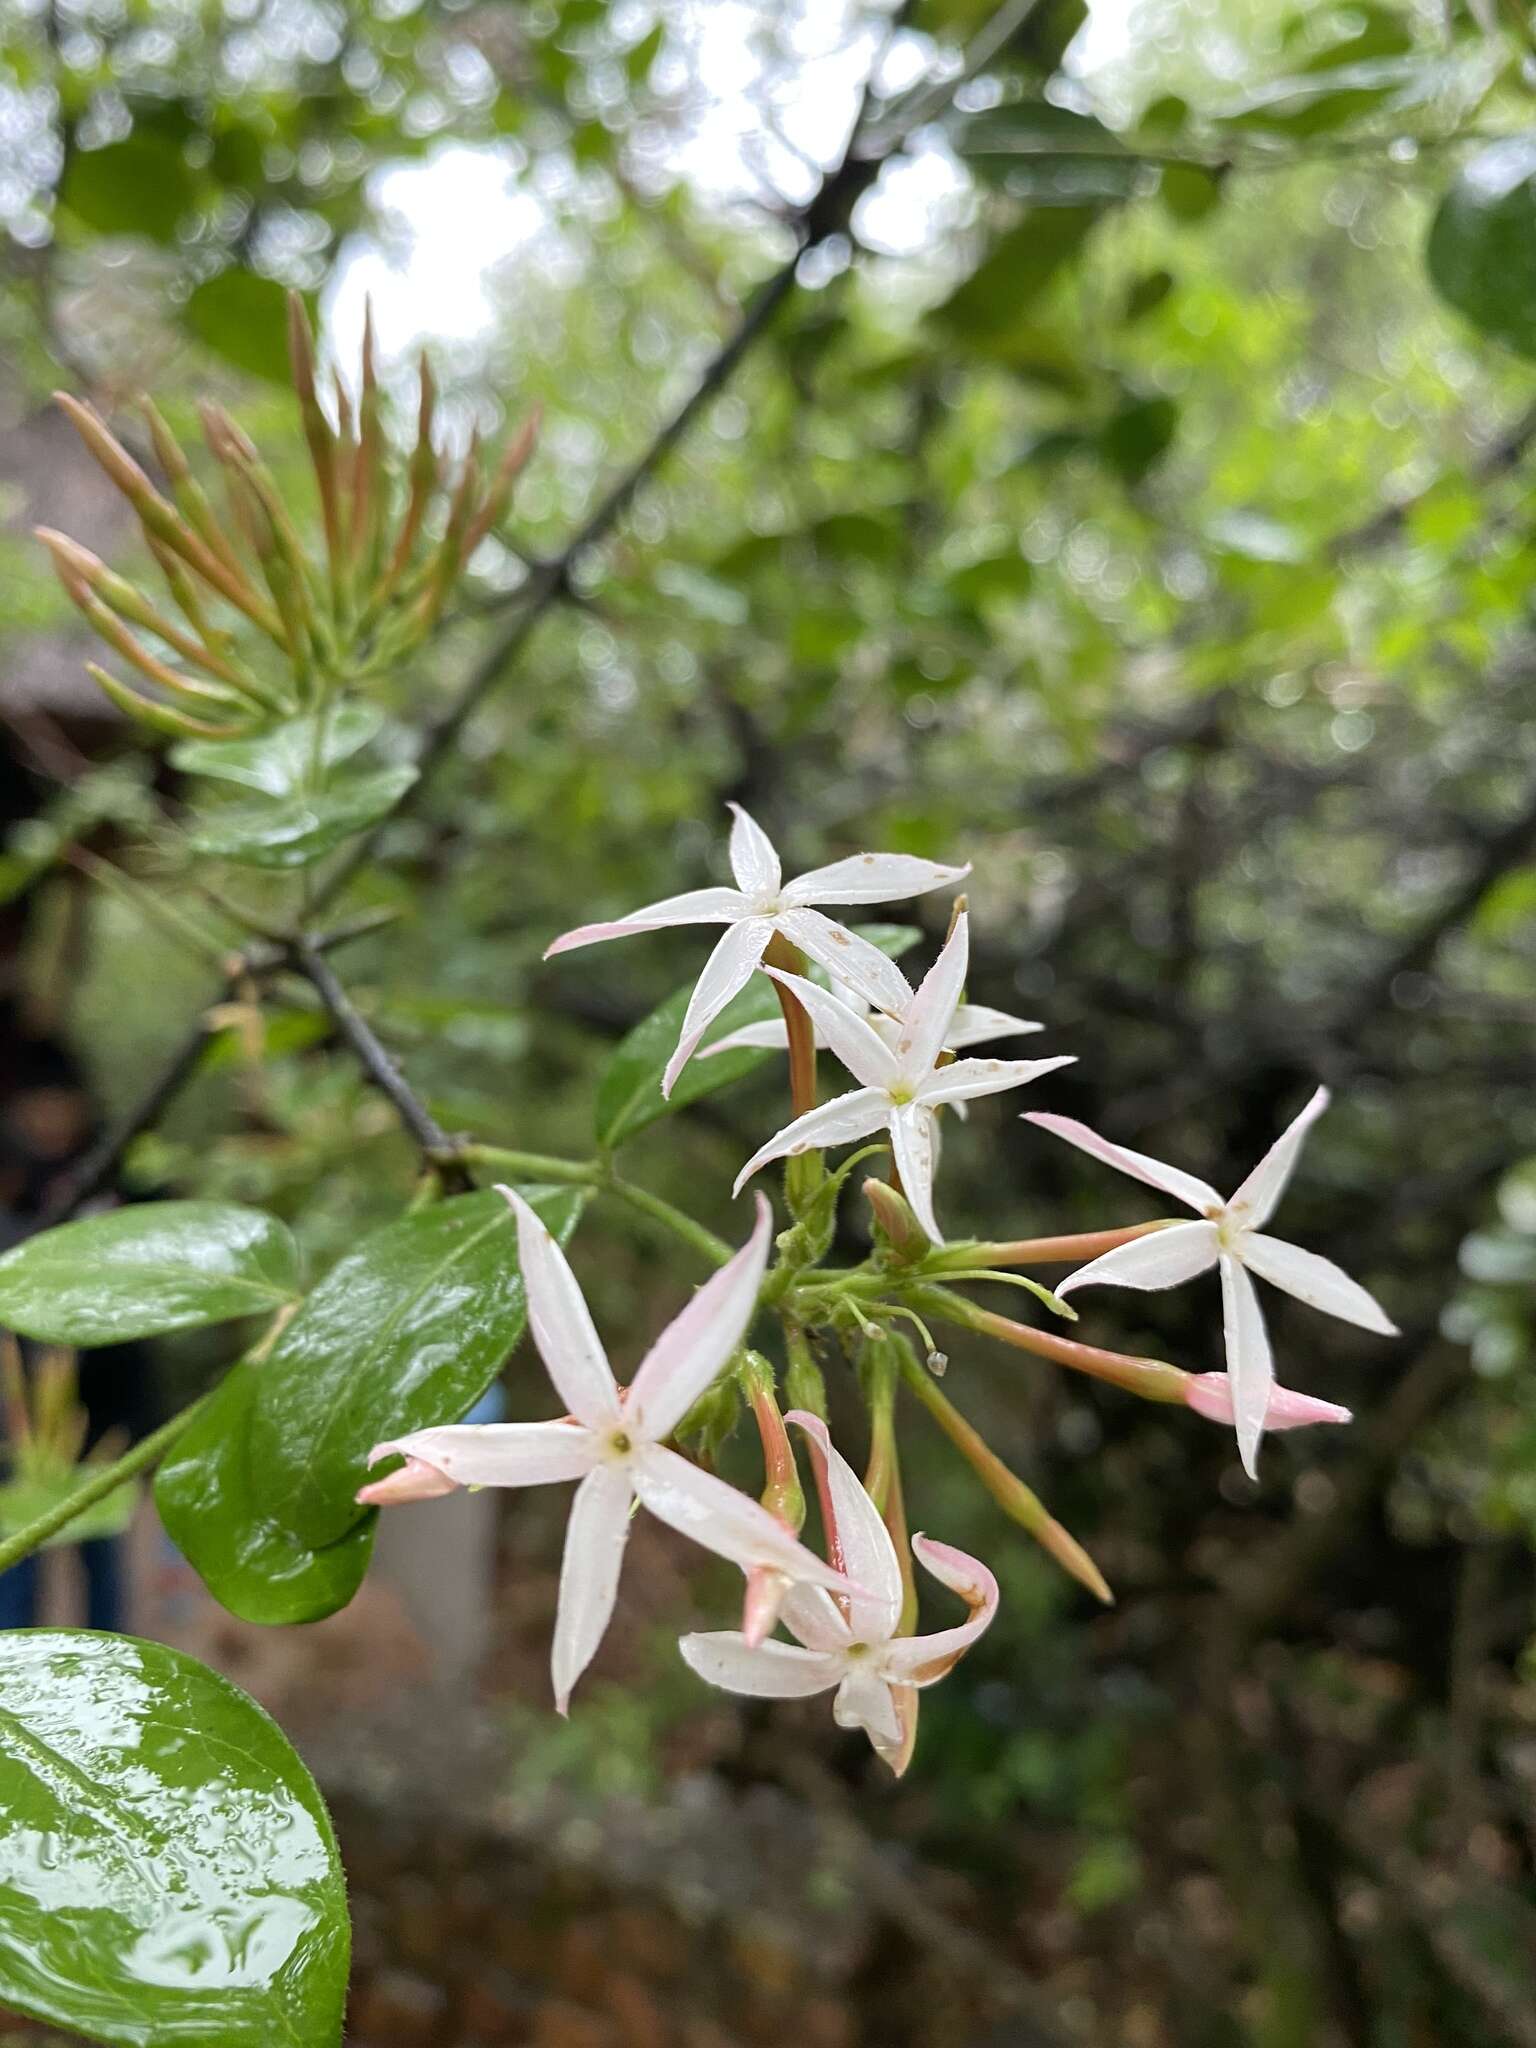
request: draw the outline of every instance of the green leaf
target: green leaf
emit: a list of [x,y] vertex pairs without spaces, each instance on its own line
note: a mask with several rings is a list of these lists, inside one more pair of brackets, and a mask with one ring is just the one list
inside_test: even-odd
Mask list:
[[1439,68],[1418,55],[1392,55],[1324,66],[1270,82],[1221,111],[1226,124],[1240,130],[1260,130],[1299,139],[1330,132],[1389,106],[1401,107],[1425,96]]
[[[489,1190],[441,1202],[370,1233],[317,1284],[260,1369],[247,1442],[258,1507],[276,1526],[315,1549],[341,1541],[366,1513],[352,1497],[365,1478],[367,1452],[379,1440],[461,1417],[488,1386],[522,1335],[525,1311],[514,1220],[503,1198]],[[579,1187],[526,1189],[527,1198],[562,1242],[573,1232],[586,1196]]]
[[231,803],[201,814],[189,840],[195,851],[256,867],[288,870],[308,865],[387,816],[417,778],[418,770],[410,763],[371,769],[363,768],[332,776],[318,791],[265,801]]
[[1526,358],[1536,358],[1536,132],[1501,140],[1478,152],[1462,167],[1442,200],[1430,232],[1426,257],[1430,276],[1441,296],[1484,333]]
[[930,317],[963,342],[993,353],[1004,353],[1012,330],[1058,272],[1075,255],[1098,216],[1097,207],[1060,207],[1029,213],[1018,225],[996,239],[983,262]]
[[1205,218],[1221,201],[1221,184],[1218,172],[1199,165],[1172,162],[1163,167],[1158,194],[1168,212],[1181,222],[1193,223]]
[[1012,196],[1043,207],[1080,206],[1086,202],[1120,200],[1132,196],[1143,183],[1144,167],[1108,128],[1092,117],[1040,100],[1007,103],[969,117],[956,129],[955,148],[980,179]]
[[84,225],[103,235],[136,234],[165,245],[174,241],[178,224],[196,203],[196,182],[179,149],[162,139],[135,134],[97,149],[72,155],[59,194],[60,202]]
[[382,708],[367,700],[343,702],[324,711],[284,721],[255,738],[220,741],[183,740],[170,751],[171,763],[182,772],[224,780],[273,796],[288,796],[302,793],[318,768],[321,774],[349,758],[376,737],[385,722]]
[[165,1529],[221,1604],[244,1620],[263,1625],[309,1622],[337,1611],[351,1600],[366,1573],[374,1542],[376,1512],[365,1513],[338,1542],[314,1548],[282,1527],[263,1510],[247,1453],[260,1368],[244,1362],[236,1367],[159,1468],[154,1486],[156,1506]]
[[289,381],[286,293],[276,281],[241,268],[231,266],[195,287],[183,309],[186,326],[205,346],[236,367],[252,375],[283,385]]
[[284,1224],[256,1210],[215,1201],[168,1201],[133,1205],[36,1234],[0,1257],[0,1325],[41,1341],[89,1348],[276,1311],[299,1293],[299,1252]]
[[[628,1033],[607,1061],[599,1079],[595,1104],[595,1134],[600,1147],[613,1149],[654,1122],[735,1082],[778,1053],[768,1049],[744,1048],[706,1057],[700,1052],[685,1066],[668,1100],[661,1095],[661,1078],[677,1042],[692,988],[691,984],[677,991]],[[770,1021],[781,1014],[776,994],[766,976],[756,976],[727,1006],[708,1036],[711,1043],[749,1024]],[[867,925],[853,928],[891,957],[899,958],[921,935],[913,926]],[[818,969],[814,978],[826,981]]]
[[77,1630],[26,1630],[0,1635],[0,2002],[20,2013],[127,2048],[335,2048],[340,2040],[350,1950],[345,1885],[334,1836],[320,1794],[290,1744],[264,1711],[233,1685],[180,1651],[136,1639]]
[[1127,400],[1100,431],[1099,445],[1104,458],[1128,486],[1140,483],[1165,453],[1177,430],[1179,407],[1169,398],[1161,396]]

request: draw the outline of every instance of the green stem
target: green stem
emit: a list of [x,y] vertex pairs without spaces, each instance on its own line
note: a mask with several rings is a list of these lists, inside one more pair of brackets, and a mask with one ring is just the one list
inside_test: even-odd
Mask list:
[[502,1170],[508,1174],[527,1178],[595,1185],[601,1178],[600,1168],[592,1161],[577,1161],[474,1142],[451,1147],[452,1158],[467,1165],[481,1165]]
[[611,1195],[665,1227],[716,1266],[725,1265],[734,1254],[734,1248],[702,1224],[651,1191],[627,1181],[596,1162],[570,1160],[479,1143],[453,1147],[453,1158],[465,1164],[497,1168],[511,1175],[584,1184]]
[[611,1174],[598,1181],[599,1192],[610,1192],[637,1212],[648,1216],[670,1230],[716,1266],[723,1266],[734,1256],[735,1248],[705,1226],[650,1191]]
[[211,1391],[199,1397],[157,1430],[144,1437],[117,1460],[101,1468],[71,1495],[0,1542],[0,1573],[25,1559],[95,1504],[115,1492],[120,1485],[156,1464],[165,1453],[187,1430],[212,1398]]

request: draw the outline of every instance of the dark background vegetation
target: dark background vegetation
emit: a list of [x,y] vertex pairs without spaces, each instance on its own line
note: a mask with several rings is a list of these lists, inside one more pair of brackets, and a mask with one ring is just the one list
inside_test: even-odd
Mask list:
[[[1519,136],[1532,119],[1525,9],[1146,0],[1084,41],[1074,6],[733,7],[589,1],[363,9],[80,4],[10,9],[0,41],[0,211],[6,215],[0,582],[7,619],[3,997],[18,1091],[76,1061],[97,1118],[123,1114],[217,992],[175,918],[217,929],[156,806],[177,792],[75,680],[81,653],[27,527],[43,518],[128,561],[134,550],[44,398],[61,381],[114,409],[142,386],[182,425],[202,391],[222,397],[295,479],[302,454],[281,389],[277,283],[310,290],[347,341],[377,253],[410,243],[388,172],[485,150],[539,209],[519,246],[502,249],[453,201],[418,231],[485,273],[485,322],[433,344],[461,433],[546,410],[508,548],[487,546],[459,623],[386,691],[401,717],[427,718],[560,558],[560,599],[496,676],[443,773],[352,896],[406,915],[349,956],[354,991],[447,1127],[535,1150],[586,1151],[592,1077],[615,1037],[690,972],[695,933],[539,964],[555,931],[718,876],[724,799],[746,802],[797,866],[872,845],[974,862],[975,998],[1045,1019],[1040,1050],[1077,1053],[1051,1104],[1230,1188],[1321,1079],[1335,1089],[1281,1221],[1369,1284],[1405,1330],[1393,1347],[1271,1297],[1282,1379],[1355,1408],[1355,1427],[1272,1439],[1254,1487],[1223,1431],[957,1339],[946,1387],[1097,1555],[1119,1596],[1100,1614],[1005,1525],[913,1413],[904,1422],[914,1521],[995,1561],[1006,1592],[998,1625],[925,1710],[915,1768],[899,1789],[819,1710],[722,1709],[675,1667],[690,1588],[615,1647],[566,1735],[542,1720],[541,1643],[501,1613],[496,1658],[522,1768],[658,1800],[683,1766],[790,1793],[951,1881],[983,1947],[961,1969],[1037,1980],[1041,2037],[1197,2048],[1406,2048],[1535,2040],[1536,1667],[1530,1655],[1536,1452],[1528,1307],[1536,1263],[1536,734],[1530,601],[1536,212],[1523,188],[1492,224],[1455,182],[1488,136]],[[409,1193],[411,1152],[312,1006],[277,981],[253,1014],[225,1013],[189,1084],[125,1157],[121,1189],[219,1193],[275,1207],[327,1258]],[[1156,1198],[1021,1128],[1004,1098],[947,1137],[942,1205],[951,1228],[1002,1237],[1139,1220]],[[730,1234],[729,1178],[782,1105],[770,1070],[640,1141],[635,1171]],[[626,1361],[686,1283],[640,1227],[606,1218],[577,1262]],[[1084,1296],[1083,1335],[1207,1371],[1221,1362],[1215,1283],[1159,1297]],[[708,397],[599,546],[561,551],[704,375]],[[35,1117],[7,1119],[7,1202],[35,1202],[82,1132]],[[551,1575],[557,1524],[509,1499],[507,1575]],[[430,283],[384,333],[406,405],[409,327],[434,328]],[[111,892],[60,857],[83,845],[131,877]]]

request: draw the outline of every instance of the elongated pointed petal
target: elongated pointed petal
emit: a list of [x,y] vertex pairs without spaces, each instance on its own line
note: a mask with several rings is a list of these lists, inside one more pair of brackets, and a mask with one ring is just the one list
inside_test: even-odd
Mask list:
[[912,1550],[928,1571],[971,1609],[967,1622],[928,1636],[896,1639],[889,1645],[882,1664],[888,1674],[920,1687],[939,1681],[992,1623],[1000,1599],[996,1578],[982,1562],[958,1549],[919,1534],[912,1538]]
[[866,939],[842,926],[816,909],[786,909],[774,920],[783,935],[874,1009],[898,1018],[904,1014],[912,998],[912,990],[897,964]]
[[[444,1481],[438,1492],[461,1486],[517,1487],[567,1481],[585,1476],[598,1456],[591,1433],[581,1423],[563,1420],[541,1423],[454,1425],[431,1428],[375,1445],[367,1458],[370,1467],[387,1455],[397,1454],[407,1459],[407,1468],[419,1464],[431,1467]],[[389,1489],[404,1474],[393,1474],[376,1485]],[[396,1488],[387,1498],[427,1497],[423,1494],[406,1495]]]
[[778,1158],[794,1156],[809,1150],[851,1142],[883,1128],[889,1112],[889,1098],[880,1090],[865,1088],[844,1094],[794,1120],[766,1142],[741,1169],[732,1190],[735,1194],[762,1166]]
[[1083,1285],[1110,1284],[1150,1291],[1176,1286],[1217,1264],[1218,1234],[1215,1223],[1193,1222],[1159,1230],[1119,1246],[1084,1265],[1056,1287],[1057,1295],[1064,1295]]
[[578,927],[558,937],[545,951],[545,959],[585,946],[638,933],[682,925],[730,923],[748,914],[748,905],[737,890],[712,886],[654,902],[620,919]]
[[782,872],[779,857],[768,836],[743,807],[733,802],[727,805],[733,816],[730,838],[729,854],[733,875],[739,890],[750,896],[776,894],[780,887]]
[[788,1411],[784,1421],[795,1424],[807,1438],[818,1477],[818,1489],[829,1512],[828,1550],[863,1591],[849,1599],[849,1626],[854,1639],[881,1644],[892,1635],[900,1615],[903,1591],[899,1560],[878,1508],[850,1466],[833,1444],[825,1423],[805,1410]]
[[890,1111],[889,1122],[893,1153],[906,1199],[919,1223],[936,1247],[944,1243],[933,1209],[933,1181],[936,1164],[937,1136],[933,1111],[923,1102],[912,1102]]
[[812,1019],[819,1042],[826,1045],[862,1086],[888,1090],[895,1085],[898,1070],[894,1056],[870,1023],[838,999],[805,978],[769,966],[763,970],[795,995]]
[[999,1038],[1039,1033],[1048,1027],[1042,1022],[1020,1018],[987,1006],[962,1003],[954,1014],[948,1045],[953,1051]]
[[681,1071],[714,1020],[751,977],[774,930],[769,920],[752,918],[733,923],[716,944],[692,992],[675,1049],[662,1078],[662,1095],[668,1097]]
[[678,1644],[684,1660],[697,1675],[719,1688],[742,1695],[772,1698],[806,1697],[830,1689],[842,1676],[843,1660],[838,1656],[772,1640],[751,1647],[739,1631],[686,1634]]
[[624,1465],[604,1464],[591,1471],[576,1491],[567,1528],[552,1649],[551,1665],[557,1712],[567,1715],[571,1690],[595,1654],[612,1614],[627,1541],[633,1495],[629,1472]]
[[1266,1222],[1277,1206],[1296,1163],[1303,1142],[1312,1125],[1327,1107],[1331,1096],[1326,1088],[1319,1087],[1302,1110],[1276,1141],[1234,1194],[1228,1206],[1253,1228]]
[[[434,1466],[419,1458],[405,1454],[406,1462],[400,1469],[377,1481],[370,1482],[356,1492],[355,1499],[360,1505],[389,1506],[444,1496],[458,1490],[459,1483]],[[393,1445],[380,1445],[370,1454],[369,1463],[398,1448]]]
[[1252,1479],[1257,1477],[1256,1461],[1274,1383],[1273,1355],[1256,1293],[1244,1267],[1228,1253],[1220,1257],[1227,1367],[1231,1387],[1239,1451],[1246,1471]]
[[766,1197],[757,1196],[755,1227],[747,1244],[707,1282],[656,1340],[637,1372],[625,1399],[625,1416],[635,1435],[650,1441],[665,1440],[691,1406],[720,1373],[744,1339],[753,1318],[771,1244],[772,1215]]
[[918,1084],[917,1099],[931,1106],[948,1103],[959,1105],[968,1100],[1025,1085],[1076,1061],[1076,1056],[1062,1055],[1050,1058],[1030,1061],[1011,1061],[974,1057],[954,1061],[950,1065],[936,1069]]
[[662,1446],[644,1445],[630,1463],[634,1489],[648,1511],[699,1544],[748,1571],[762,1565],[781,1569],[795,1580],[847,1593],[850,1589],[847,1577],[819,1559],[758,1502]]
[[793,1586],[781,1601],[781,1615],[784,1622],[800,1643],[812,1650],[833,1651],[843,1649],[853,1639],[847,1621],[826,1589],[798,1584]]
[[957,868],[907,855],[865,853],[849,857],[809,872],[790,882],[783,892],[785,901],[796,906],[819,904],[856,905],[895,901],[958,883],[971,872],[969,864]]
[[851,1671],[842,1681],[834,1701],[834,1719],[840,1728],[863,1730],[879,1754],[900,1750],[903,1740],[902,1724],[890,1685],[869,1669]]
[[1119,1170],[1179,1199],[1200,1214],[1223,1207],[1221,1198],[1209,1184],[1177,1168],[1103,1138],[1080,1121],[1051,1113],[1025,1112],[1023,1119],[1061,1138]]
[[912,1087],[927,1079],[947,1041],[968,971],[968,915],[962,911],[942,951],[915,994],[903,1020],[895,1051],[904,1081]]
[[581,1422],[598,1430],[616,1423],[620,1412],[619,1391],[583,1296],[565,1255],[539,1216],[513,1188],[498,1184],[498,1190],[509,1203],[517,1222],[520,1266],[527,1298],[529,1324],[545,1368],[567,1408]]
[[695,1057],[706,1059],[725,1052],[752,1049],[788,1051],[788,1030],[781,1017],[753,1025],[744,1026],[700,1048]]
[[[1272,1389],[1264,1420],[1266,1431],[1285,1430],[1322,1423],[1345,1424],[1353,1420],[1352,1412],[1346,1407],[1275,1385]],[[1206,1419],[1230,1425],[1235,1419],[1230,1378],[1224,1372],[1190,1376],[1185,1388],[1187,1406]]]
[[1321,1255],[1253,1231],[1242,1240],[1242,1259],[1249,1270],[1313,1307],[1386,1337],[1401,1334],[1370,1293],[1334,1263]]

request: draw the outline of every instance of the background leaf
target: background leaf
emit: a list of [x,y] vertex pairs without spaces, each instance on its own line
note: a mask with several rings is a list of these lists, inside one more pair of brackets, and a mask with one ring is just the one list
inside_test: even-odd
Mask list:
[[185,740],[171,750],[171,763],[183,772],[229,781],[276,797],[301,793],[317,768],[326,771],[352,756],[376,736],[385,722],[382,707],[366,699],[340,702],[322,712],[285,721],[252,738],[222,741]]
[[164,139],[135,134],[98,149],[73,153],[60,189],[59,202],[88,227],[102,234],[136,234],[166,245],[174,241],[178,224],[196,203],[196,181],[180,150]]
[[296,869],[321,858],[355,834],[384,819],[417,778],[417,769],[410,763],[334,775],[319,791],[258,802],[232,803],[201,815],[189,838],[196,851],[243,864],[272,869]]
[[1441,295],[1479,329],[1526,358],[1536,357],[1536,133],[1500,141],[1480,151],[1461,169],[1442,199],[1429,235],[1427,260],[1431,278]]
[[288,379],[286,294],[278,282],[239,267],[227,268],[193,289],[183,311],[187,327],[202,343],[236,367],[258,377],[284,385]]

